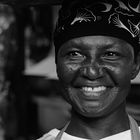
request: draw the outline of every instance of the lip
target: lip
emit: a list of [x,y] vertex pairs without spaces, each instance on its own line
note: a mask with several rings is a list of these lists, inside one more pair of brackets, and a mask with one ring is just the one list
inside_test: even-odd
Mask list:
[[[79,88],[81,96],[88,98],[89,98],[93,99],[91,98],[97,99],[103,96],[104,94],[105,96],[106,91],[107,93],[108,87],[105,87],[104,90],[96,91],[87,91],[83,89],[86,87],[81,87],[83,88]],[[101,87],[103,87],[102,85]],[[93,88],[93,87],[92,86],[92,88]],[[96,87],[95,86],[95,88],[96,88]]]
[[[102,98],[105,98],[106,97],[108,92],[112,89],[114,88],[114,84],[111,82],[103,80],[101,81],[98,80],[94,81],[87,81],[79,80],[81,81],[76,81],[73,86],[73,88],[74,88],[80,91],[79,93],[79,97],[80,96],[85,99],[92,100],[98,100]],[[85,87],[96,88],[101,87],[105,87],[105,90],[103,90],[96,92],[92,92],[88,91],[88,92],[82,89]]]
[[88,83],[90,82],[85,82],[81,83],[76,83],[74,86],[74,87],[79,88],[86,87],[90,87],[94,88],[103,86],[109,88],[113,87],[113,85],[109,83],[93,82],[91,83],[92,82]]
[[[86,86],[85,85],[80,87],[75,87],[74,89],[78,91],[78,96],[82,99],[86,101],[86,100],[89,101],[97,101],[106,99],[109,95],[107,94],[110,93],[110,91],[115,87],[109,86],[105,86],[104,85],[105,89],[100,91],[96,92],[87,91],[83,90],[83,86],[84,87],[87,87],[87,84]],[[95,87],[100,87],[100,86],[103,87],[103,85],[99,84],[101,85],[97,84],[99,85],[95,86],[96,85],[92,86],[94,85],[90,86],[90,87],[94,88]],[[88,87],[90,85],[88,83]]]
[[[101,93],[99,92],[104,91],[108,88],[104,86],[99,86],[97,87],[82,87],[81,90],[87,93]],[[96,95],[95,94],[95,96],[96,96]]]

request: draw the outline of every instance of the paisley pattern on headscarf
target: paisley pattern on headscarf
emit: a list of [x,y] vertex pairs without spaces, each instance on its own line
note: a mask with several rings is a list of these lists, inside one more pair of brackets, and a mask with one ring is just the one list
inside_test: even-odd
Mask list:
[[68,0],[67,0],[63,2],[63,7],[59,12],[59,17],[54,34],[54,43],[57,51],[62,44],[68,40],[72,39],[72,38],[85,36],[92,35],[105,35],[110,36],[117,37],[126,41],[136,48],[136,49],[140,49],[140,1],[135,1],[131,2],[132,0],[125,1],[125,0],[93,0],[95,1],[89,0],[90,1],[82,0],[74,0],[70,2],[70,5]]

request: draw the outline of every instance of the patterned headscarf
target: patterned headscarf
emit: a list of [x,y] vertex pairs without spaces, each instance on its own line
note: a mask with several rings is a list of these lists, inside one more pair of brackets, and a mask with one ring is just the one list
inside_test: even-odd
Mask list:
[[59,12],[59,16],[58,20],[54,34],[54,43],[56,52],[56,54],[62,44],[69,40],[73,38],[85,36],[96,35],[102,35],[116,37],[124,40],[131,44],[134,48],[134,52],[140,49],[140,0],[135,0],[137,1],[131,0],[64,0],[62,7]]

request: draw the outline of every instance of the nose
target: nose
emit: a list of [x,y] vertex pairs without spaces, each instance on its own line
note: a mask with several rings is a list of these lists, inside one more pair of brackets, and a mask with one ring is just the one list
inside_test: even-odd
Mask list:
[[91,66],[84,66],[80,68],[80,73],[82,77],[87,78],[90,80],[93,80],[101,78],[103,75],[103,70],[102,66],[98,65],[91,65],[93,66],[89,65]]

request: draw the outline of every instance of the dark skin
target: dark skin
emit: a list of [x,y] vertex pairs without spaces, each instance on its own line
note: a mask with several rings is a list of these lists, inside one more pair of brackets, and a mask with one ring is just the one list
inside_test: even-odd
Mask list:
[[126,42],[120,39],[112,37],[106,36],[84,36],[86,37],[76,38],[68,41],[60,47],[57,57],[57,70],[58,76],[64,88],[64,97],[69,101],[73,108],[71,120],[69,125],[66,131],[67,133],[78,137],[91,139],[93,140],[97,140],[129,129],[129,123],[128,116],[125,110],[125,100],[128,93],[130,89],[131,84],[131,80],[135,78],[139,71],[139,63],[140,57],[138,56],[136,61],[134,61],[134,52],[132,46]]

